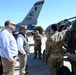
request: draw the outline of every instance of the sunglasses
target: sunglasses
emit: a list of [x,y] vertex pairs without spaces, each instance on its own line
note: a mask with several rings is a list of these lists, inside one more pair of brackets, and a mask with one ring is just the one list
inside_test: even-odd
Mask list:
[[16,25],[11,23],[10,25],[16,26]]
[[27,30],[26,28],[25,30]]

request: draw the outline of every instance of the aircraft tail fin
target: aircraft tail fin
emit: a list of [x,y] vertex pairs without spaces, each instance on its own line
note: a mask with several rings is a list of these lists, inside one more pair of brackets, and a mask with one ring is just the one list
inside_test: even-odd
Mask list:
[[31,24],[37,24],[37,20],[42,7],[44,3],[44,0],[39,0],[41,1],[36,2],[33,6],[29,12],[23,20],[22,22],[23,24],[27,24],[28,26],[29,22]]

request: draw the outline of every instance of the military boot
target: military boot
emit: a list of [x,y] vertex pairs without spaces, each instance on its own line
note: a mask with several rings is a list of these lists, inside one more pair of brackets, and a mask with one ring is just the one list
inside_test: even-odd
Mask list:
[[34,59],[36,59],[36,55],[35,54]]

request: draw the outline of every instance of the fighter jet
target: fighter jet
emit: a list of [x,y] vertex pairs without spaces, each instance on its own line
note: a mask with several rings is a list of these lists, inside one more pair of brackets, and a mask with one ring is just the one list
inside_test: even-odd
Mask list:
[[[57,23],[58,31],[60,31],[64,30],[72,24],[74,19],[76,18],[76,16],[71,18],[65,19]],[[51,30],[51,25],[50,25],[46,28],[45,33],[48,34],[49,34],[50,28]]]
[[[64,44],[63,43],[62,50],[63,50],[63,52],[65,52],[64,55],[66,55],[67,56],[67,61],[70,62],[71,65],[71,72],[67,66],[64,65],[63,63],[63,66],[62,65],[59,72],[61,73],[59,75],[76,75],[76,19],[75,18],[76,18],[76,16],[68,19],[63,20],[57,23],[57,27],[58,27],[59,31],[65,30],[68,27],[71,25],[72,27],[71,27],[71,30],[67,31],[67,35],[68,35],[68,37],[65,37]],[[46,33],[49,33],[50,29],[51,29],[51,25],[50,25],[46,28]],[[75,20],[72,20],[72,19],[75,19]],[[71,20],[71,21],[70,20]],[[65,46],[66,45],[66,46]]]
[[44,0],[39,0],[41,1],[37,1],[33,6],[29,12],[23,20],[23,21],[17,24],[16,25],[16,31],[18,31],[19,30],[21,25],[27,25],[28,30],[33,30],[37,28],[37,26],[34,26],[37,24],[37,20],[40,13],[42,7],[44,3]]
[[5,26],[0,26],[0,32],[4,27]]

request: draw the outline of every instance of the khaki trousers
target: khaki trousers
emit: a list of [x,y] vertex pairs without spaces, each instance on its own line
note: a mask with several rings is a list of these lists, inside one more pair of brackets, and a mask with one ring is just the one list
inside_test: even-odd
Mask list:
[[23,74],[27,72],[25,71],[26,67],[27,59],[27,54],[25,55],[18,55],[19,59],[19,74]]
[[3,67],[3,74],[1,75],[13,75],[14,70],[16,62],[17,57],[13,58],[14,60],[14,62],[12,63],[8,60],[5,58],[1,58],[2,63]]

